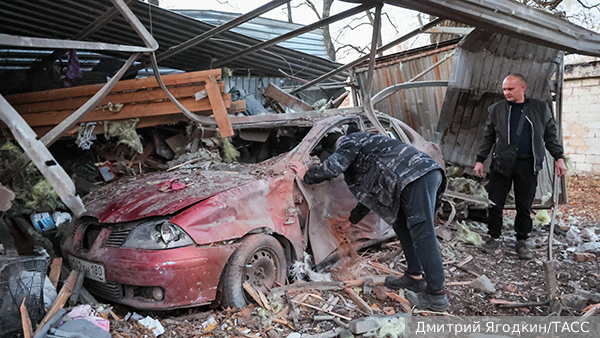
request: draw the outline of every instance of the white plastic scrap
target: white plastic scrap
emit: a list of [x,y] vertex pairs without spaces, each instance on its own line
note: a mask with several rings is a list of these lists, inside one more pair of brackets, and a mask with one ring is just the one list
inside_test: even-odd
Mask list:
[[533,224],[537,226],[544,226],[550,224],[551,218],[547,210],[541,210],[536,213],[536,214],[533,221]]
[[157,320],[152,318],[149,316],[146,317],[140,320],[138,320],[139,323],[147,328],[153,332],[155,336],[159,336],[165,332],[164,328],[161,323]]
[[215,325],[217,322],[213,316],[211,316],[208,320],[202,323],[202,324],[203,329],[205,329],[209,326],[207,325]]
[[294,281],[303,280],[306,275],[309,279],[309,280],[318,282],[327,281],[332,281],[331,275],[328,273],[320,273],[316,272],[311,269],[311,258],[308,253],[304,252],[303,257],[303,261],[296,261],[290,270],[290,273]]
[[94,129],[97,122],[89,122],[87,123],[81,123],[78,132],[78,136],[75,142],[80,148],[88,151],[93,143],[92,141],[96,140],[96,135],[93,134]]

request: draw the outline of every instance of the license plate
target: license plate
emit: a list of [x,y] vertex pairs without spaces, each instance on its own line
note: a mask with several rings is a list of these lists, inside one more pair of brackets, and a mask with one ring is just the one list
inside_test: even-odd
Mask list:
[[69,261],[72,268],[73,269],[84,273],[86,277],[98,281],[106,283],[106,279],[105,270],[103,265],[86,261],[76,258],[72,256],[69,256]]

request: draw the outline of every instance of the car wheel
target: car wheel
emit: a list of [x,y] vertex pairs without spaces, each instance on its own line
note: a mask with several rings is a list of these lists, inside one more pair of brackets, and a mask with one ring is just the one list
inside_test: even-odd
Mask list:
[[222,303],[223,307],[241,308],[245,307],[253,301],[252,297],[244,290],[243,283],[247,282],[255,289],[267,294],[271,288],[284,284],[287,274],[287,266],[284,251],[281,245],[274,237],[261,234],[256,234],[247,236],[229,259],[222,278],[223,292]]

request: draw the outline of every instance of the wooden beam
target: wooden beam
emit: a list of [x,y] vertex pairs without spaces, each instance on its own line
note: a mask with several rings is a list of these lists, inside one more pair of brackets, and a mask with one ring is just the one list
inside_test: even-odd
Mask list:
[[53,261],[50,268],[49,278],[51,282],[55,289],[57,289],[57,286],[61,271],[62,263],[63,259],[60,257],[56,257]]
[[[114,113],[109,110],[95,110],[82,117],[78,122],[108,121],[153,116],[157,116],[175,114],[181,113],[179,109],[169,101],[161,101],[161,102],[130,104],[124,105],[119,112]],[[60,111],[37,113],[23,115],[24,120],[32,127],[56,125],[72,114],[71,110]],[[186,98],[179,101],[191,112],[208,111],[216,109],[210,101],[210,97],[197,101],[193,98]],[[231,104],[231,94],[220,94],[216,86],[213,101],[217,101],[226,116],[227,114],[227,109]]]
[[[211,106],[221,135],[224,138],[233,136],[234,132],[229,118],[223,98],[220,93],[218,88],[217,81],[216,77],[209,77],[206,83],[206,89]],[[185,102],[181,102],[182,104]]]
[[32,338],[33,336],[33,331],[31,321],[25,305],[25,302],[26,298],[24,298],[20,307],[20,311],[22,320],[22,325],[24,334],[23,338]]
[[314,110],[311,106],[291,95],[282,90],[274,84],[270,83],[269,84],[265,91],[265,95],[271,98],[279,103],[292,109],[295,111],[309,111]]
[[[12,105],[27,103],[48,101],[62,99],[84,96],[92,96],[101,88],[106,84],[97,84],[78,87],[56,89],[31,93],[16,94],[6,97],[7,101]],[[221,76],[221,69],[215,69],[211,70],[167,75],[161,77],[167,86],[183,85],[193,83],[204,83],[209,76],[213,76],[218,80]],[[117,92],[142,89],[157,88],[159,87],[158,83],[154,77],[119,81],[111,90],[111,92]]]
[[[97,109],[110,103],[114,104],[118,103],[123,104],[141,102],[163,101],[169,98],[160,88],[154,88],[152,89],[141,89],[136,91],[118,92],[111,92],[95,107]],[[71,98],[40,102],[17,104],[12,106],[22,115],[41,112],[46,112],[66,110],[75,110],[87,102],[90,97],[73,97]],[[178,99],[185,98],[192,98],[196,93],[205,89],[205,84],[194,83],[194,84],[169,88],[171,93]],[[225,92],[225,82],[219,82],[221,92]]]

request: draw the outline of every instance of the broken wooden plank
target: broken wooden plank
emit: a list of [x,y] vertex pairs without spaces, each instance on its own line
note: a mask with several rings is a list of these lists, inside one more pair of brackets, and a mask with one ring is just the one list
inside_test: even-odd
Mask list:
[[213,110],[215,119],[219,128],[219,132],[223,138],[234,136],[234,132],[227,112],[226,107],[220,92],[219,92],[216,78],[211,76],[207,80],[206,85],[206,89],[212,110]]
[[404,273],[393,270],[387,267],[382,264],[375,262],[370,262],[369,260],[368,264],[372,266],[374,268],[378,270],[392,274],[398,275],[399,276],[403,276],[404,274]]
[[[109,121],[154,116],[161,116],[181,113],[179,109],[169,101],[161,101],[159,102],[126,104],[116,113],[109,110],[96,110],[92,111],[81,118],[77,123],[86,122]],[[28,114],[22,116],[25,121],[32,127],[56,125],[71,115],[74,112],[71,110],[56,111]],[[214,108],[208,98],[197,101],[192,98],[186,98],[179,101],[182,105],[192,112],[214,111]],[[219,94],[215,100],[220,100],[219,104],[222,109],[229,107],[231,103],[231,94]]]
[[80,294],[80,292],[83,287],[83,282],[85,277],[85,273],[79,273],[75,284],[72,290],[69,300],[69,304],[72,306],[76,305],[78,301]]
[[248,292],[257,303],[259,306],[267,310],[272,311],[272,309],[269,304],[267,300],[265,295],[260,291],[253,288],[248,282],[244,282],[243,285],[244,289]]
[[270,82],[265,91],[265,95],[271,98],[279,103],[292,109],[295,111],[309,111],[314,109],[309,105],[295,97],[285,92]]
[[63,285],[57,297],[35,331],[34,335],[38,333],[38,330],[44,326],[48,320],[50,320],[59,310],[63,308],[69,297],[78,277],[78,272],[75,270],[73,270]]
[[[146,89],[135,90],[119,93],[111,93],[104,98],[94,109],[98,110],[111,104],[131,104],[141,102],[151,102],[168,100],[167,94],[159,88],[150,90]],[[22,115],[44,112],[67,110],[76,110],[88,101],[90,97],[75,97],[70,99],[48,101],[31,103],[26,103],[12,106]],[[194,94],[205,89],[205,84],[192,84],[168,89],[177,99],[188,98],[194,98]],[[224,92],[225,88],[225,82],[219,82],[220,92]]]
[[33,336],[33,330],[30,318],[26,308],[25,303],[26,298],[24,298],[20,307],[20,311],[21,315],[23,332],[24,333],[23,337],[26,338],[32,338]]
[[334,312],[332,311],[326,311],[323,309],[316,306],[293,300],[291,301],[293,302],[300,305],[327,313],[346,320],[350,321],[353,318],[350,318]]
[[344,290],[359,308],[363,311],[369,315],[373,315],[373,309],[356,293],[353,289],[345,287]]
[[365,276],[362,276],[361,278],[353,280],[343,281],[345,287],[361,287],[366,279],[371,279],[373,283],[374,287],[376,285],[384,285],[387,275],[369,275]]
[[[6,98],[11,105],[15,105],[27,103],[50,101],[69,98],[94,95],[101,88],[105,85],[105,83],[77,87],[65,88],[11,95]],[[210,70],[166,75],[161,77],[164,83],[168,86],[185,85],[183,84],[206,82],[207,78],[211,76],[218,80],[221,76],[221,69]],[[119,81],[110,92],[118,92],[143,89],[156,88],[160,87],[155,77]]]
[[403,297],[398,294],[391,292],[386,292],[386,295],[399,303],[403,312],[408,313],[412,312],[412,307],[410,303],[407,299]]
[[272,298],[276,297],[282,294],[286,291],[295,291],[302,290],[300,291],[317,290],[323,291],[334,290],[341,290],[343,287],[342,283],[338,282],[296,282],[296,283],[274,288],[270,291],[269,297]]
[[58,257],[53,260],[53,261],[50,268],[49,278],[51,282],[55,289],[57,289],[58,281],[60,276],[62,264],[62,257]]
[[294,306],[289,294],[288,290],[284,290],[284,293],[286,301],[289,307],[290,313],[292,317],[293,322],[295,327],[299,327],[298,325],[298,321],[297,314],[295,310],[295,306]]

